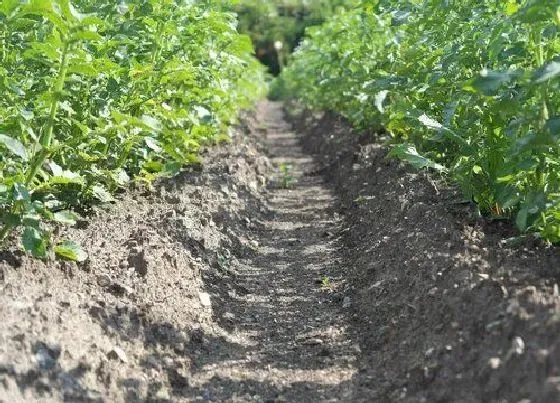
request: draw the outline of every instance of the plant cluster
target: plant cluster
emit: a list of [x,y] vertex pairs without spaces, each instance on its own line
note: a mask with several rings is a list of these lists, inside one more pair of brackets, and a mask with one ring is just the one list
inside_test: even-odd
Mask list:
[[84,259],[84,253],[72,241],[52,242],[51,237],[52,223],[75,223],[77,206],[111,201],[114,192],[136,178],[149,181],[160,175],[177,173],[185,164],[196,162],[198,149],[203,145],[225,138],[240,109],[247,107],[264,92],[264,71],[252,56],[253,48],[249,38],[238,33],[236,15],[222,11],[222,2],[178,0],[27,0],[1,0],[0,5],[0,161],[0,241],[17,228],[23,233],[23,247],[37,257],[46,257],[52,245],[59,256],[76,260]]
[[339,13],[322,26],[309,29],[308,36],[293,57],[290,66],[280,78],[285,93],[294,93],[306,106],[335,110],[362,128],[386,127],[395,143],[391,153],[419,167],[427,167],[447,173],[470,199],[478,203],[482,211],[497,217],[512,217],[521,231],[536,231],[549,241],[560,241],[560,10],[559,2],[547,0],[363,0],[359,7]]

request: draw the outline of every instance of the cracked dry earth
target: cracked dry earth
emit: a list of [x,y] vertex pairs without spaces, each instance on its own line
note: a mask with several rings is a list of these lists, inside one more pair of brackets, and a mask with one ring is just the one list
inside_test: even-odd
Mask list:
[[266,135],[264,142],[274,166],[288,165],[288,187],[278,181],[266,196],[267,213],[254,237],[258,240],[258,253],[237,263],[237,283],[242,289],[241,294],[224,306],[229,327],[245,348],[246,356],[240,359],[226,360],[207,367],[193,376],[192,382],[204,388],[212,390],[217,401],[265,401],[272,402],[353,401],[351,381],[355,373],[355,356],[360,348],[349,339],[342,297],[333,292],[341,278],[340,262],[336,257],[334,236],[340,224],[340,218],[334,207],[335,197],[325,185],[321,177],[313,174],[314,164],[311,156],[303,151],[295,134],[283,117],[282,104],[267,103],[260,106],[257,119]]

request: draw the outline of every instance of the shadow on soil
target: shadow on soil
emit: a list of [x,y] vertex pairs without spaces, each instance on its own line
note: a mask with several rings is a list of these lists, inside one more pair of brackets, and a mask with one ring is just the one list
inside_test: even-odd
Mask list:
[[[147,316],[134,312],[107,313],[106,309],[90,310],[91,315],[108,332],[126,340],[139,339],[152,352],[142,360],[147,372],[160,362],[171,387],[169,399],[202,399],[206,401],[226,401],[235,397],[270,402],[286,400],[299,401],[303,395],[307,401],[323,401],[331,389],[350,390],[350,380],[329,385],[313,381],[312,373],[327,370],[338,364],[336,357],[350,348],[346,339],[329,341],[325,345],[308,341],[329,332],[329,326],[343,322],[339,308],[342,304],[342,294],[321,287],[321,279],[326,278],[335,283],[340,281],[340,263],[329,254],[335,243],[336,223],[325,217],[333,215],[332,208],[324,206],[333,202],[329,197],[321,197],[312,189],[302,189],[294,193],[273,184],[269,188],[278,198],[270,200],[245,189],[237,189],[238,198],[242,199],[244,208],[233,214],[225,208],[213,214],[213,221],[220,224],[225,235],[219,250],[209,250],[186,233],[162,224],[161,234],[171,234],[196,258],[201,258],[208,267],[202,274],[205,291],[210,294],[213,308],[212,321],[231,334],[242,335],[244,341],[238,343],[207,333],[200,329],[179,329],[169,323],[150,321]],[[208,368],[225,368],[245,359],[252,354],[259,355],[244,364],[247,374],[212,375]],[[259,376],[272,370],[279,373],[294,374],[293,380],[283,385]],[[140,401],[134,390],[140,380],[128,379],[121,386],[128,390],[127,401]],[[292,153],[293,146],[276,146],[275,153],[293,161],[302,155]],[[197,184],[197,174],[191,174],[173,182],[177,193],[182,191],[182,184]],[[170,352],[190,358],[191,368],[177,368]],[[210,377],[197,385],[191,384],[191,374],[208,372]],[[148,386],[151,398],[155,400],[163,385],[156,383]],[[303,186],[321,181],[316,177],[302,176]],[[251,249],[241,239],[258,239],[259,245]],[[299,380],[306,371],[312,374],[308,382]],[[219,188],[221,172],[215,172],[217,182],[210,185]],[[319,210],[326,212],[323,218],[314,213]],[[184,350],[178,351],[176,346],[184,346]],[[231,255],[223,256],[225,250]]]

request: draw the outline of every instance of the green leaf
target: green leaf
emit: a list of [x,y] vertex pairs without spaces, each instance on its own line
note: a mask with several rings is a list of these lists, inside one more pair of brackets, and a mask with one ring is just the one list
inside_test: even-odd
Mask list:
[[15,184],[14,185],[14,193],[13,197],[15,201],[28,201],[30,200],[30,196],[29,192],[27,188],[24,184],[17,183]]
[[4,14],[5,16],[9,16],[11,13],[15,11],[17,7],[21,4],[21,0],[2,0],[0,3],[0,13]]
[[54,221],[60,223],[70,225],[75,225],[77,220],[79,219],[79,216],[75,213],[71,211],[65,210],[67,211],[56,212],[54,213],[53,218]]
[[28,159],[27,151],[24,145],[18,140],[13,138],[6,135],[0,134],[0,144],[2,144],[11,152],[15,155],[21,158],[25,161],[29,160]]
[[560,61],[554,61],[545,65],[540,68],[534,73],[533,80],[536,83],[541,83],[547,81],[556,77],[560,76]]
[[520,6],[520,5],[515,2],[510,0],[506,5],[505,7],[505,11],[506,15],[510,16],[514,14],[519,10]]
[[389,92],[388,90],[382,90],[376,94],[375,101],[375,105],[377,109],[378,109],[380,113],[384,113],[384,108],[383,104]]
[[201,106],[196,106],[193,108],[199,120],[202,124],[209,124],[212,120],[212,113],[207,109]]
[[74,23],[78,23],[83,19],[84,15],[78,12],[73,5],[69,0],[58,0],[61,6],[62,11],[65,18],[69,21]]
[[75,63],[77,64],[73,64],[68,67],[68,72],[71,73],[83,75],[92,78],[97,78],[99,74],[97,70],[93,68],[90,64],[82,63]]
[[25,5],[19,15],[24,16],[31,14],[41,16],[51,22],[61,33],[66,34],[70,28],[57,11],[53,6],[53,2],[50,0],[32,0],[27,4]]
[[159,131],[162,129],[162,125],[160,121],[157,119],[147,115],[143,115],[141,119],[141,121],[146,127],[155,131]]
[[517,228],[521,231],[527,231],[528,213],[529,213],[527,208],[522,208],[518,213],[516,218],[516,222]]
[[150,137],[146,137],[145,140],[146,144],[148,147],[149,148],[157,153],[160,153],[162,150],[158,143],[154,138]]
[[[85,184],[85,180],[80,174],[68,171],[59,172],[57,169],[57,173],[49,179],[49,184],[54,185],[58,184],[59,185],[74,184],[81,185]],[[51,170],[53,167],[51,164]]]
[[8,212],[4,212],[0,215],[3,224],[10,227],[16,227],[20,225],[21,225],[22,220],[20,215],[15,214]]
[[114,199],[104,186],[100,185],[94,185],[92,188],[92,193],[93,197],[102,203],[107,203],[112,202],[115,200]]
[[437,170],[435,171],[444,172],[448,170],[445,167],[425,157],[420,155],[417,151],[414,145],[408,144],[401,144],[394,146],[389,154],[390,157],[395,157],[400,159],[410,164],[418,169],[427,168],[431,168]]
[[46,235],[35,228],[31,227],[25,227],[22,237],[23,246],[25,250],[33,255],[34,257],[43,259],[47,257],[47,253],[46,250],[47,246],[47,242]]
[[476,92],[481,93],[487,96],[491,96],[496,95],[497,91],[505,84],[511,81],[515,76],[515,74],[508,72],[500,72],[485,70],[483,70],[478,77],[473,78],[465,84],[464,88]]
[[554,15],[557,6],[557,2],[553,1],[545,0],[527,0],[525,6],[521,9],[515,14],[522,22],[527,23],[537,24],[548,19],[549,18]]
[[86,30],[84,31],[80,31],[73,34],[72,33],[71,40],[74,41],[85,41],[87,42],[98,41],[102,40],[102,38],[98,33],[93,31]]
[[550,133],[551,134],[555,136],[560,135],[560,117],[556,116],[556,117],[551,118],[547,121],[546,126],[546,128]]
[[182,166],[182,164],[178,162],[170,162],[166,164],[164,169],[165,173],[171,176],[177,175],[181,170]]
[[71,261],[82,262],[88,259],[88,255],[77,242],[66,240],[59,244],[54,247],[54,251],[56,255],[60,257]]
[[441,124],[435,120],[429,117],[425,114],[422,114],[418,119],[423,125],[431,129],[440,130],[450,130],[446,128]]
[[119,186],[123,186],[127,183],[130,182],[130,177],[126,172],[126,171],[122,169],[118,169],[117,171],[112,173],[112,175],[115,181]]

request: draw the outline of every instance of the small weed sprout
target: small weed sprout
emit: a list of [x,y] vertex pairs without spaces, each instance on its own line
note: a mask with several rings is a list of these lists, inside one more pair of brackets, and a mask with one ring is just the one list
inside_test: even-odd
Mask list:
[[321,289],[325,291],[329,291],[333,290],[334,286],[334,285],[329,277],[325,276],[321,278]]
[[280,169],[282,176],[281,185],[283,189],[288,189],[293,187],[296,181],[296,180],[292,173],[293,171],[293,167],[291,164],[287,163],[283,163],[280,165]]

